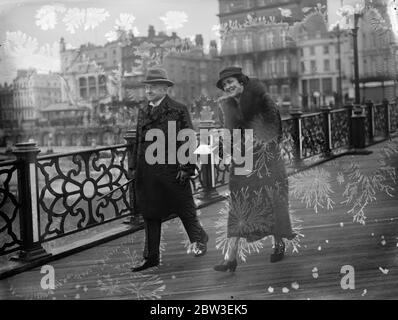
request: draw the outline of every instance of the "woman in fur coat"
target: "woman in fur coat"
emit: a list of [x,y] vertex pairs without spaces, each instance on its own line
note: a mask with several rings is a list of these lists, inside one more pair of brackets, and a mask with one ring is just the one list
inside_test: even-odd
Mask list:
[[284,162],[281,156],[280,144],[282,135],[282,124],[279,112],[275,104],[266,92],[264,85],[258,80],[249,78],[242,73],[241,68],[235,67],[229,67],[220,72],[220,78],[216,86],[226,94],[220,100],[219,120],[225,129],[253,130],[253,170],[245,175],[237,175],[234,169],[237,165],[232,158],[229,186],[230,190],[230,197],[228,215],[228,227],[227,234],[230,244],[223,262],[213,268],[217,271],[235,271],[237,264],[237,253],[239,241],[244,238],[249,242],[257,241],[271,234],[274,238],[274,250],[270,258],[271,263],[279,261],[284,257],[285,245],[283,238],[293,239],[295,235],[292,230],[289,213],[288,184],[288,179]]

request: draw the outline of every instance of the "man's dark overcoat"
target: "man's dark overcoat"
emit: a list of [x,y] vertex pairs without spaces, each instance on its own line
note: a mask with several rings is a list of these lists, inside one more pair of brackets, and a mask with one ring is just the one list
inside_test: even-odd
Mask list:
[[[182,184],[175,178],[180,170],[187,171],[189,175],[193,175],[195,170],[195,164],[179,164],[178,160],[176,155],[176,164],[167,164],[168,154],[168,121],[176,121],[176,133],[183,129],[193,128],[191,119],[186,106],[172,99],[167,95],[160,104],[151,111],[148,105],[141,108],[138,113],[137,128],[137,135],[136,144],[134,148],[134,163],[132,169],[136,170],[135,190],[136,196],[136,207],[145,219],[163,219],[172,214],[176,214],[180,216],[195,207],[189,180]],[[146,149],[155,141],[145,141],[145,136],[150,129],[159,129],[163,131],[165,138],[165,156],[166,164],[148,164],[145,158]],[[185,142],[176,141],[176,150]]]

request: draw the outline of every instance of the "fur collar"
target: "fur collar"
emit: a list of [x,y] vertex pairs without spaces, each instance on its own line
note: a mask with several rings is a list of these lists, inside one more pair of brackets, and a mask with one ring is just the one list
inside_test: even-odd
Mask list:
[[264,85],[258,79],[250,79],[248,83],[246,84],[243,92],[239,100],[229,97],[221,98],[220,103],[222,114],[224,124],[226,128],[241,128],[252,121],[262,110],[263,106],[262,102],[263,98],[266,93]]

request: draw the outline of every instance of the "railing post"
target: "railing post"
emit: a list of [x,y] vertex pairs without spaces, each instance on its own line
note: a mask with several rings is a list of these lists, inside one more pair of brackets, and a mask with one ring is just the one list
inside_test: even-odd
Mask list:
[[[143,219],[142,215],[138,210],[136,204],[136,195],[134,182],[129,184],[129,191],[130,209],[132,214],[130,218],[123,223],[131,225],[135,227],[139,227],[143,225]],[[127,151],[128,173],[128,178],[132,177],[132,169],[136,160],[133,155],[135,154],[136,142],[137,137],[136,136],[136,130],[127,130],[123,138],[127,141]]]
[[301,115],[302,117],[302,111],[296,110],[290,112],[291,117],[292,115],[293,121],[293,128],[292,137],[294,141],[294,163],[296,167],[300,167],[302,164],[302,120]]
[[364,108],[360,105],[354,105],[352,110],[351,121],[351,128],[352,146],[356,149],[364,149],[366,145],[366,141],[365,132],[366,134],[365,125],[366,117]]
[[389,101],[386,99],[383,100],[383,105],[385,110],[386,126],[385,130],[386,138],[390,139],[391,129],[391,121],[390,106]]
[[[212,137],[210,135],[206,141],[200,141],[200,145],[204,146],[208,146],[208,152],[202,153],[200,151],[197,153],[200,157],[207,157],[207,162],[201,165],[201,172],[202,190],[197,197],[201,202],[206,203],[212,202],[221,197],[217,190],[215,186],[215,170],[214,155],[212,151]],[[199,126],[199,130],[204,129],[209,131],[214,128],[214,122],[206,121],[201,121]]]
[[331,124],[331,108],[327,106],[325,106],[321,108],[323,114],[324,120],[323,124],[324,126],[325,136],[326,142],[325,140],[324,152],[326,157],[330,157],[332,148],[331,142],[332,144],[331,129],[332,131]]
[[22,243],[22,247],[17,256],[10,259],[15,260],[26,262],[39,259],[49,255],[41,245],[40,241],[39,218],[38,195],[37,170],[36,162],[37,160],[37,155],[40,151],[35,142],[25,142],[16,144],[13,152],[20,164],[18,172],[18,195],[22,204],[19,211],[20,231]]
[[373,145],[375,133],[375,125],[374,118],[375,120],[374,111],[374,105],[372,101],[368,100],[365,104],[369,111],[369,143]]
[[344,108],[346,108],[348,114],[349,122],[349,134],[348,132],[349,138],[349,148],[353,148],[353,144],[354,146],[352,131],[353,133],[353,124],[352,119],[353,105],[349,104],[345,105]]

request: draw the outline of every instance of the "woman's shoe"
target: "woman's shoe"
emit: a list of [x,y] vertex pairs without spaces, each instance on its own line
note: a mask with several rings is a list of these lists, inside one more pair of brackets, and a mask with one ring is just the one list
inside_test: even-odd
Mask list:
[[237,264],[237,260],[235,259],[233,260],[224,260],[221,264],[214,266],[214,270],[217,271],[225,272],[229,270],[230,272],[234,272],[236,270]]
[[270,258],[270,262],[273,263],[277,262],[283,259],[284,257],[285,249],[285,245],[283,241],[282,243],[276,244],[275,243],[274,251],[271,255]]

